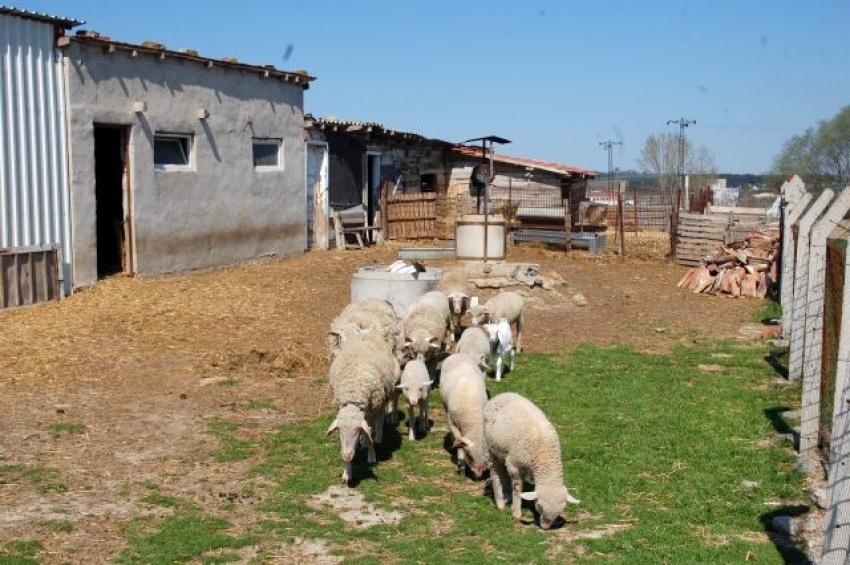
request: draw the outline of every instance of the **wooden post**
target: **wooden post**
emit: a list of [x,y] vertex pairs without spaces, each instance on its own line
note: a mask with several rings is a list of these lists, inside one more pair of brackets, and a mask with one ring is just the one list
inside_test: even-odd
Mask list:
[[795,254],[793,228],[811,201],[813,196],[807,192],[795,203],[789,203],[784,210],[782,224],[782,247],[781,264],[782,270],[780,280],[780,302],[783,310],[782,323],[782,335],[785,339],[789,339],[791,331],[794,289]]
[[807,297],[810,233],[812,226],[826,208],[834,195],[833,190],[826,189],[803,215],[799,222],[795,265],[793,310],[792,315],[791,332],[789,337],[790,345],[788,373],[789,380],[798,380],[802,375],[804,348],[805,320]]
[[565,213],[565,250],[568,254],[571,249],[571,227],[572,223],[571,220],[570,199],[562,199],[562,203]]
[[624,241],[625,237],[624,210],[625,203],[622,191],[618,190],[617,195],[617,229],[619,237],[617,243],[617,251],[619,256],[623,258],[625,251],[625,246]]
[[821,559],[822,565],[842,565],[847,563],[850,558],[850,246],[845,257],[845,271],[841,327],[835,385],[832,431],[828,464],[827,502],[824,538]]
[[850,208],[850,187],[846,187],[833,202],[822,218],[811,229],[808,275],[808,300],[805,319],[804,344],[803,390],[801,420],[800,445],[800,457],[802,461],[814,461],[815,451],[818,445],[820,410],[820,393],[822,370],[821,361],[822,357],[824,314],[824,297],[826,266],[827,238]]

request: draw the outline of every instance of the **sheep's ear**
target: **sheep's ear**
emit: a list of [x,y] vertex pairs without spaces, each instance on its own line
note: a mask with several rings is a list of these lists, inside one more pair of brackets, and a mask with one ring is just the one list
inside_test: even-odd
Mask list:
[[452,447],[456,448],[460,447],[473,448],[475,444],[471,441],[464,437],[459,437],[461,438],[456,439]]
[[432,348],[439,349],[441,343],[439,338],[432,338],[430,341],[430,345]]
[[395,385],[395,387],[398,390],[405,390],[406,386],[401,384]]
[[566,495],[566,499],[568,503],[573,504],[579,504],[582,502],[570,495],[565,486],[564,488]]
[[363,419],[360,426],[361,430],[365,433],[370,442],[372,441],[371,433],[371,429],[367,422]]
[[523,492],[520,497],[524,500],[529,501],[533,501],[537,500],[538,496],[538,495],[536,491],[533,491],[529,492]]
[[338,424],[338,420],[336,418],[330,425],[326,432],[326,435],[328,435],[335,431],[337,431],[339,426]]

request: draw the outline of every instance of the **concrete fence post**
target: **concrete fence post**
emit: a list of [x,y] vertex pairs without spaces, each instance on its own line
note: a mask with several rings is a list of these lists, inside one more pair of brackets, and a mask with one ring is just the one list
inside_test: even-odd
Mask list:
[[805,317],[807,301],[810,232],[815,222],[833,199],[834,195],[832,190],[826,189],[804,213],[799,222],[795,266],[792,318],[791,332],[789,338],[790,343],[788,377],[792,381],[800,379],[802,375],[804,351]]
[[850,247],[848,247],[845,259],[841,328],[835,386],[832,435],[828,465],[827,504],[823,546],[821,560],[822,565],[842,565],[850,561],[850,471],[850,411]]
[[783,311],[782,320],[782,335],[785,340],[790,339],[792,321],[795,257],[795,250],[793,228],[808,206],[812,199],[812,195],[807,192],[795,201],[789,201],[784,209],[782,227],[782,246],[780,286],[780,302]]
[[810,234],[808,278],[808,296],[805,319],[804,341],[801,424],[800,441],[800,458],[803,469],[814,460],[814,452],[818,445],[820,410],[824,313],[824,298],[826,270],[827,238],[850,208],[850,187],[846,187],[823,215],[814,225]]

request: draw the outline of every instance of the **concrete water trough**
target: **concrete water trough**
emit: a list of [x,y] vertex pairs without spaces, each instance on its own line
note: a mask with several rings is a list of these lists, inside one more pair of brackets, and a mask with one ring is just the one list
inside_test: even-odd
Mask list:
[[418,297],[432,290],[436,290],[442,276],[442,270],[438,268],[427,268],[424,272],[404,273],[391,273],[381,266],[369,266],[360,268],[352,277],[351,286],[351,302],[366,297],[378,298],[388,301],[393,307],[397,317],[402,318],[407,312],[410,306]]

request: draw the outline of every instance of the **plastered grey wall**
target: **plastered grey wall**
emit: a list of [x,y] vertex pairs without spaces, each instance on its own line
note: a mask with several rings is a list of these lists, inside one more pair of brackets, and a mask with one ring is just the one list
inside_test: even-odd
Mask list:
[[[130,131],[128,174],[130,202],[124,205],[132,225],[132,263],[135,274],[154,275],[237,264],[264,256],[288,256],[303,252],[306,246],[305,183],[305,147],[303,123],[303,88],[274,77],[265,77],[260,73],[219,66],[208,67],[196,61],[143,53],[133,58],[131,51],[73,41],[65,49],[70,121],[72,235],[74,252],[74,287],[92,285],[97,277],[96,206],[94,168],[94,125],[127,125]],[[191,171],[154,171],[153,140],[155,133],[192,134],[194,167]],[[284,147],[282,170],[254,170],[251,144],[254,138],[282,138]],[[133,102],[146,102],[146,112],[133,112]],[[208,119],[198,119],[199,108],[209,111]]]

